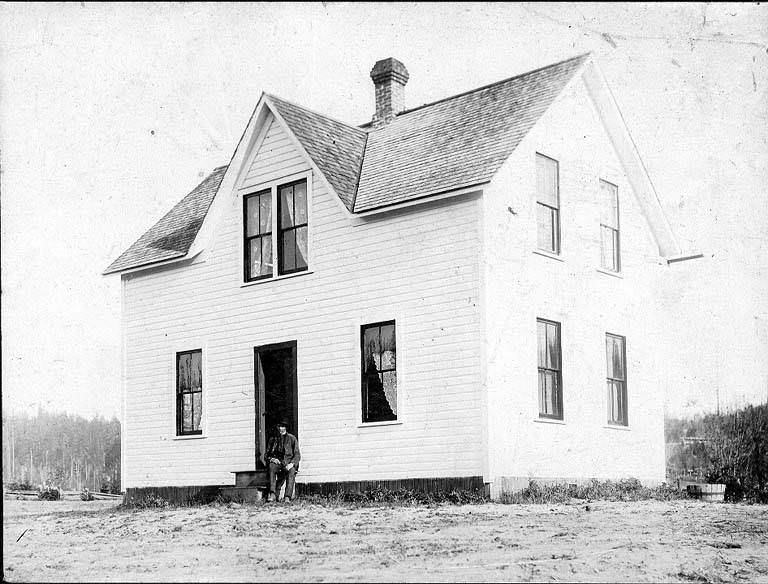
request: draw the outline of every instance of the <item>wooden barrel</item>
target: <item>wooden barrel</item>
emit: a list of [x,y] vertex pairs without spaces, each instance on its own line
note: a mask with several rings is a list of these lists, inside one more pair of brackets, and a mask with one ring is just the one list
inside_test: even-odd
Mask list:
[[688,485],[688,494],[696,498],[700,498],[702,501],[713,502],[720,502],[724,501],[725,484],[698,484],[696,485]]

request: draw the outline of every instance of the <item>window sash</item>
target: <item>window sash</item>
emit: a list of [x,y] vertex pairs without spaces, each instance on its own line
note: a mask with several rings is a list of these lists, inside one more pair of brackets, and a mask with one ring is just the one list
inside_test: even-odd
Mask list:
[[202,370],[202,349],[176,353],[176,411],[177,435],[194,435],[202,433],[201,425],[202,413],[202,393],[203,389]]
[[558,419],[563,419],[562,364],[560,333],[560,323],[537,318],[538,371],[539,399],[539,417]]
[[626,378],[626,342],[624,337],[606,333],[606,373],[607,395],[608,423],[615,425],[628,425],[628,406]]
[[[361,411],[363,423],[390,421],[394,421],[398,419],[396,328],[395,321],[387,321],[360,326],[361,356]],[[376,408],[382,411],[375,412],[371,409]]]
[[620,239],[618,186],[601,179],[599,183],[600,200],[601,262],[602,267],[616,272],[620,271]]
[[556,254],[560,254],[560,234],[559,209],[547,205],[540,202],[537,205],[537,242],[538,248]]
[[618,272],[620,271],[619,230],[603,224],[601,224],[601,264],[603,268]]
[[[277,199],[278,209],[278,274],[283,275],[308,270],[308,207],[307,184],[306,178],[298,181],[277,186],[278,195]],[[295,188],[303,185],[303,189]]]
[[556,254],[560,253],[559,190],[559,162],[553,159],[537,153],[536,160],[537,206],[537,242],[538,248]]
[[[246,282],[270,278],[273,273],[273,265],[274,251],[272,243],[272,194],[271,189],[243,196],[244,238],[244,277]],[[253,244],[256,240],[260,241],[257,246],[259,253],[259,274],[253,274],[254,263]],[[268,209],[268,217],[262,217],[262,213]],[[268,250],[269,256],[265,262],[264,254]],[[255,207],[256,213],[249,214],[249,209],[253,210]],[[263,204],[263,200],[268,200],[268,204]],[[252,220],[256,225],[252,225]]]

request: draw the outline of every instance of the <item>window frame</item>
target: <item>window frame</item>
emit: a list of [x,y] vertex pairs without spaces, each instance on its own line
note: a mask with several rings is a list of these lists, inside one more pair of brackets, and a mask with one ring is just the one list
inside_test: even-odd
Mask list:
[[[535,213],[536,231],[536,249],[557,256],[561,255],[562,249],[560,217],[561,200],[560,195],[560,185],[559,160],[543,154],[537,151],[535,155],[536,211]],[[556,169],[556,202],[557,206],[553,207],[551,204],[539,201],[540,195],[538,188],[538,159],[539,157],[555,163]],[[550,241],[554,240],[554,249],[541,247],[539,245],[539,225],[538,218],[539,206],[549,209],[552,226],[550,234]]]
[[[600,265],[602,269],[616,273],[621,273],[621,263],[620,208],[619,187],[614,183],[605,179],[599,178],[598,182],[599,196],[601,207],[600,234]],[[615,197],[615,203],[616,215],[615,220],[616,226],[615,228],[602,222],[602,188],[603,183],[612,187]],[[613,259],[614,265],[609,266],[604,263],[605,255],[603,232],[605,229],[611,232],[614,249]]]
[[[277,243],[277,256],[273,250],[273,260],[277,258],[275,264],[277,268],[277,276],[283,276],[303,272],[309,270],[309,199],[310,195],[309,190],[309,182],[305,177],[285,183],[280,183],[276,184],[276,189],[277,199],[274,205],[276,214],[277,234],[273,241],[273,247],[275,242]],[[292,187],[301,183],[305,183],[306,195],[306,222],[302,224],[295,224],[287,228],[281,228],[282,208],[282,204],[280,194],[280,190],[288,187]],[[306,266],[289,270],[283,269],[283,238],[286,232],[294,232],[301,228],[306,228],[307,232],[307,249]],[[296,240],[294,235],[294,265],[295,261]],[[295,218],[295,197],[293,200]]]
[[[606,405],[607,409],[607,424],[611,426],[624,427],[629,427],[628,410],[627,368],[626,349],[626,336],[605,332],[606,352],[606,377],[607,401]],[[609,377],[608,344],[609,339],[620,339],[622,351],[621,356],[624,375],[622,379]],[[617,383],[621,383],[621,399],[620,403],[623,404],[623,420],[619,419],[614,419],[612,415],[612,406],[613,402],[612,397],[612,384]]]
[[[313,182],[311,169],[238,188],[238,201],[241,206],[240,213],[240,249],[238,277],[240,287],[249,286],[286,278],[290,278],[312,273],[312,227],[313,221],[312,202]],[[280,273],[279,268],[278,230],[279,226],[278,205],[279,188],[291,184],[297,184],[306,180],[307,196],[307,247],[306,268],[288,273]],[[262,193],[268,190],[272,192],[272,220],[271,233],[273,264],[271,275],[259,277],[248,280],[247,275],[248,268],[245,264],[247,259],[246,236],[246,198],[253,195]]]
[[[395,317],[384,320],[376,319],[364,321],[360,320],[356,325],[356,335],[358,355],[359,375],[359,384],[356,394],[358,426],[363,427],[402,424],[403,420],[402,406],[403,402],[402,389],[402,370],[401,333],[398,325],[399,319]],[[370,328],[387,326],[391,324],[394,328],[396,353],[394,369],[381,370],[377,372],[379,374],[392,371],[395,373],[396,387],[396,407],[395,418],[391,420],[365,420],[365,399],[364,394],[366,373],[365,368],[365,331]]]
[[[242,200],[243,224],[243,258],[244,268],[243,277],[245,282],[251,282],[268,279],[273,277],[275,270],[275,257],[273,228],[274,226],[274,220],[270,221],[269,231],[264,233],[251,236],[248,235],[248,200],[256,197],[260,197],[269,193],[272,198],[272,189],[262,189],[260,190],[243,195]],[[254,277],[250,277],[250,242],[255,239],[261,240],[268,236],[272,245],[272,267],[270,273]],[[273,212],[274,203],[270,200],[270,208]],[[259,213],[262,208],[259,204]]]
[[[196,349],[175,351],[174,372],[174,392],[175,414],[175,437],[202,437],[206,410],[204,386],[205,388],[205,367],[203,346]],[[200,353],[200,391],[193,391],[179,392],[179,365],[180,357],[184,355],[190,355],[196,353]],[[187,394],[194,394],[200,392],[200,405],[202,409],[198,430],[183,430],[183,397]],[[194,396],[192,399],[192,419],[194,424]]]
[[[537,317],[536,322],[537,374],[538,419],[540,419],[564,421],[563,388],[562,369],[563,369],[562,346],[562,326],[560,322]],[[538,345],[539,341],[538,330],[539,322],[548,325],[554,325],[557,332],[558,363],[559,367],[558,369],[549,368],[540,364],[539,359],[540,349]],[[555,404],[557,408],[556,412],[552,414],[546,413],[541,410],[543,404],[540,378],[542,372],[555,372],[555,378],[557,383]]]

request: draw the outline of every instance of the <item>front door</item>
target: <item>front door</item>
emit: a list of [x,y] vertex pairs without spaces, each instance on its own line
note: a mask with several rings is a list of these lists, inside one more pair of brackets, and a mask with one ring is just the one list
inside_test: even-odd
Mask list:
[[261,346],[254,349],[256,418],[255,422],[256,450],[256,470],[265,468],[262,458],[266,450],[266,446],[270,437],[277,432],[275,425],[282,420],[289,423],[288,431],[298,437],[297,421],[298,417],[296,358],[296,341]]

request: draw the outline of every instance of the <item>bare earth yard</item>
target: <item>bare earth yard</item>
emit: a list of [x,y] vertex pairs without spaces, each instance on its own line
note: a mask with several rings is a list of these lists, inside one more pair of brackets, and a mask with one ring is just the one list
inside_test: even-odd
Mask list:
[[768,582],[768,507],[683,501],[663,502],[600,502],[558,505],[498,505],[387,507],[320,506],[299,501],[292,505],[215,506],[145,510],[120,510],[113,501],[65,501],[49,502],[5,500],[3,534],[4,580],[9,581],[390,581],[686,581]]

